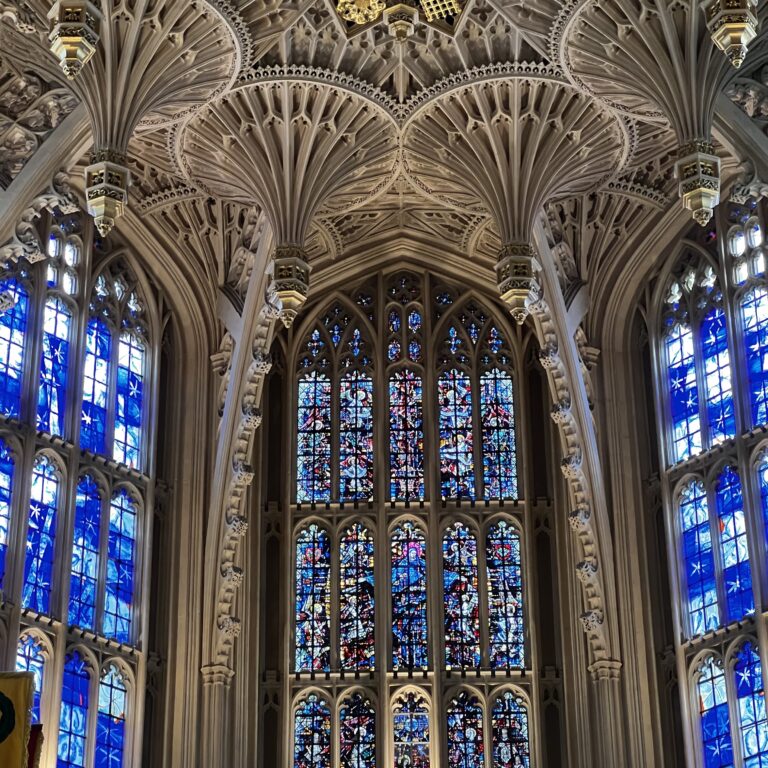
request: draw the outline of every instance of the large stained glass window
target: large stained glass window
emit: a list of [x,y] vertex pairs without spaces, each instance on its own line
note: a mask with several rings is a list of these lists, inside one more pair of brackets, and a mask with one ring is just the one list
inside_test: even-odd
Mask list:
[[298,388],[297,486],[297,502],[323,502],[330,501],[331,495],[331,383],[329,378],[323,374],[312,372],[299,379]]
[[477,545],[476,536],[463,523],[455,523],[444,532],[442,545],[443,559],[445,658],[447,668],[467,669],[480,667],[480,649]]
[[422,379],[412,371],[405,369],[392,374],[389,381],[390,431],[390,498],[407,500],[424,498],[423,451]]
[[730,729],[730,718],[727,697],[726,681],[721,663],[711,655],[702,662],[697,682],[702,743],[704,752],[704,768],[728,768],[733,765],[733,750]]
[[141,448],[145,347],[135,333],[123,332],[120,337],[118,347],[118,356],[113,456],[115,460],[131,468],[141,468]]
[[394,768],[400,768],[405,765],[411,768],[430,768],[430,742],[429,713],[426,701],[422,695],[414,692],[408,692],[396,701],[393,713],[394,751]]
[[441,374],[438,379],[440,474],[442,498],[475,498],[472,414],[472,387],[469,375],[457,369],[452,369]]
[[677,323],[669,332],[666,339],[668,381],[670,396],[671,418],[673,430],[672,441],[672,457],[675,462],[682,461],[701,451],[702,443],[698,399],[698,388],[696,376],[693,337],[690,327]]
[[136,501],[126,489],[122,488],[113,495],[110,503],[103,628],[104,635],[123,643],[129,643],[131,639],[131,627],[135,573],[135,553],[137,512]]
[[327,532],[312,523],[301,531],[297,539],[296,555],[295,658],[295,671],[330,670],[330,579],[331,561],[330,542]]
[[34,460],[31,487],[26,544],[26,554],[22,600],[23,606],[43,614],[49,614],[54,564],[54,552],[60,480],[55,463],[45,454],[41,454]]
[[760,490],[761,507],[763,528],[763,539],[765,550],[768,553],[768,452],[763,452],[757,464],[757,471]]
[[64,435],[64,420],[67,395],[69,358],[70,330],[72,314],[63,300],[52,295],[46,302],[43,317],[43,327],[37,411],[37,429],[59,436]]
[[695,636],[716,628],[720,623],[716,578],[706,490],[702,482],[690,481],[681,490],[679,501],[679,514],[682,542],[682,554],[685,567],[687,610],[690,634]]
[[88,665],[79,652],[75,651],[67,655],[65,659],[59,729],[57,768],[86,768],[86,747],[88,735],[88,719],[91,675]]
[[359,692],[355,692],[344,700],[339,711],[340,731],[340,758],[341,768],[373,768],[376,764],[376,714],[371,702]]
[[340,396],[340,455],[339,459],[340,475],[340,500],[370,500],[373,496],[373,383],[369,375],[353,372],[341,377]]
[[730,356],[728,345],[725,313],[721,308],[715,307],[706,314],[701,323],[701,340],[703,356],[707,415],[711,444],[717,444],[733,437],[735,433],[735,416],[732,389]]
[[112,335],[107,325],[97,318],[90,318],[85,339],[86,347],[84,360],[83,393],[80,433],[80,448],[99,454],[105,454],[109,396],[109,371],[112,355]]
[[43,690],[46,657],[43,643],[33,632],[26,632],[21,635],[18,643],[16,663],[16,671],[33,673],[34,687],[32,714],[32,723],[41,723],[41,702]]
[[510,374],[496,367],[483,373],[480,378],[480,415],[482,427],[484,496],[487,499],[517,499],[517,462],[515,438],[514,393],[513,381]]
[[486,554],[489,621],[489,658],[491,667],[497,669],[521,668],[525,666],[525,637],[520,540],[518,533],[510,523],[503,520],[494,524],[489,528],[486,539]]
[[451,768],[482,768],[484,761],[483,713],[477,698],[463,691],[450,702],[447,709],[447,733],[448,737],[447,752],[447,765]]
[[297,705],[294,717],[294,757],[293,764],[294,768],[331,768],[331,720],[330,709],[327,703],[315,694],[310,694]]
[[98,585],[102,498],[98,485],[92,476],[86,474],[79,479],[76,492],[75,519],[73,536],[68,620],[71,625],[94,630]]
[[745,768],[766,768],[768,764],[768,716],[766,710],[761,661],[756,644],[752,641],[746,641],[737,652],[733,670],[734,674],[741,747]]
[[375,664],[374,561],[374,542],[372,534],[362,525],[358,523],[344,531],[340,544],[340,599],[339,612],[340,622],[340,660],[343,669],[358,670],[373,669]]
[[495,701],[492,712],[493,746],[493,762],[494,768],[530,768],[530,749],[528,715],[527,710],[522,698],[509,691],[505,691]]
[[396,528],[391,537],[392,561],[391,585],[392,595],[392,648],[394,669],[426,669],[428,665],[427,627],[426,541],[423,532],[408,520]]
[[18,279],[14,278],[0,281],[0,414],[9,417],[18,418],[21,410],[21,397],[23,384],[29,301],[29,295],[26,289]]
[[124,676],[117,666],[110,664],[104,672],[99,683],[95,762],[95,768],[122,768],[126,746],[126,721],[128,692]]
[[768,289],[760,286],[746,292],[741,301],[741,310],[744,338],[744,348],[746,356],[749,387],[749,396],[753,426],[757,426],[768,422],[768,366],[766,362],[768,358]]
[[0,589],[3,588],[6,572],[6,566],[9,542],[11,518],[11,506],[13,498],[14,467],[15,463],[14,457],[6,441],[0,438]]
[[726,602],[726,623],[739,620],[754,612],[754,603],[751,572],[748,549],[741,480],[735,467],[728,465],[721,472],[717,480],[715,488],[719,525],[722,568]]

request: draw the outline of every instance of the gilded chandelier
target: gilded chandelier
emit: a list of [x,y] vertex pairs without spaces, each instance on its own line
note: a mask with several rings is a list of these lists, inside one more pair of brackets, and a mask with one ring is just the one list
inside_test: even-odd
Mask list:
[[[338,0],[337,11],[341,18],[357,24],[366,24],[377,21],[387,7],[387,3],[382,0]],[[462,7],[459,0],[420,0],[420,5],[426,16],[427,21],[431,22],[436,20],[458,15],[462,12]]]

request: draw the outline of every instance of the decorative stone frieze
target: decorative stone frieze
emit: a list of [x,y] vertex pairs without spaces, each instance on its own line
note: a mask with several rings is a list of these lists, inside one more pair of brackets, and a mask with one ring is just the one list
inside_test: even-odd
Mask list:
[[556,403],[552,406],[550,415],[554,422],[559,425],[564,425],[572,418],[571,407],[571,403],[569,399],[565,399]]
[[604,616],[602,611],[598,610],[590,610],[585,612],[580,616],[580,620],[584,629],[588,633],[593,633],[598,632],[602,629],[604,621]]
[[592,558],[579,562],[576,566],[576,573],[577,577],[582,584],[591,584],[595,583],[598,570],[597,561]]

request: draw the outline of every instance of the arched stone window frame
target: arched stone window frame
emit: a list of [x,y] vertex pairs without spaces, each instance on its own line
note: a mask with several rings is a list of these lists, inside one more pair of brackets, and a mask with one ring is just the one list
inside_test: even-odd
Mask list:
[[42,685],[42,689],[40,693],[40,723],[46,724],[54,712],[58,712],[60,693],[60,687],[58,677],[58,662],[55,651],[56,640],[52,638],[50,634],[41,627],[22,622],[15,645],[16,653],[19,646],[24,639],[30,637],[40,644],[44,667]]
[[333,760],[332,765],[340,765],[341,727],[341,710],[347,700],[355,694],[360,694],[368,700],[372,707],[376,717],[375,743],[376,765],[382,764],[383,742],[383,714],[380,701],[375,689],[356,684],[349,687],[339,687],[332,709],[332,754]]
[[[67,645],[62,658],[61,673],[63,675],[66,657],[73,653],[78,653],[86,664],[89,674],[89,687],[88,714],[86,728],[86,765],[93,765],[95,758],[95,747],[97,727],[97,721],[99,686],[102,668],[97,655],[88,647],[81,643],[75,642]],[[61,691],[59,686],[59,708],[61,703]]]
[[412,693],[422,698],[427,712],[429,727],[429,748],[430,762],[439,765],[441,753],[440,729],[437,715],[433,702],[433,693],[429,688],[408,684],[392,690],[388,709],[387,728],[388,737],[387,742],[387,754],[384,765],[388,768],[394,765],[394,716],[399,703],[403,701],[408,694]]

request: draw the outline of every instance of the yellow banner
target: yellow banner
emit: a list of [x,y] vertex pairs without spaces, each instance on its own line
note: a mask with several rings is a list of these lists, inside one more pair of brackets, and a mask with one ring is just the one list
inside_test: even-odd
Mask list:
[[0,765],[4,768],[27,768],[27,748],[34,691],[34,678],[32,672],[15,672],[13,673],[0,673]]

